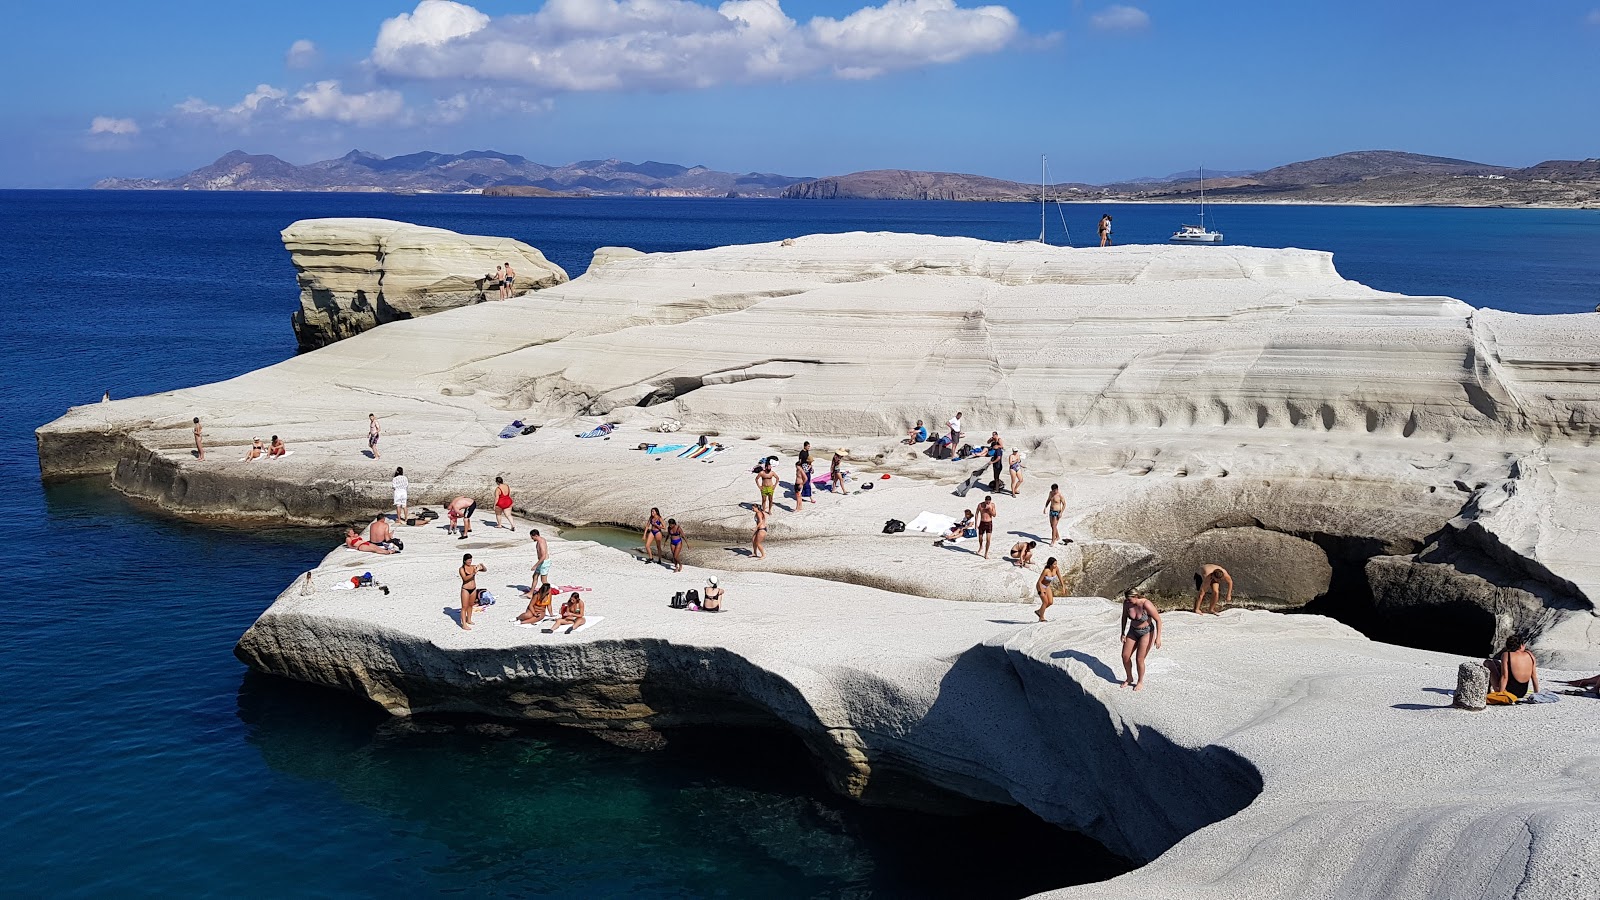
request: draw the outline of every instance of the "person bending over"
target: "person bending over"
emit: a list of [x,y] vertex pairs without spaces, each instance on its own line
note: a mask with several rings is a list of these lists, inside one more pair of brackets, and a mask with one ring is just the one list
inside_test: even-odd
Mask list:
[[1202,614],[1202,603],[1210,596],[1210,613],[1214,615],[1219,612],[1219,603],[1222,603],[1222,589],[1226,587],[1226,604],[1231,604],[1233,580],[1227,570],[1217,564],[1204,564],[1194,578],[1196,586],[1199,591],[1193,610],[1195,614]]
[[449,523],[447,527],[447,533],[454,531],[459,524],[461,531],[458,539],[465,539],[471,534],[472,518],[478,508],[475,499],[463,496],[458,496],[451,501],[447,507],[447,515]]
[[1018,567],[1027,567],[1031,565],[1032,554],[1037,545],[1037,541],[1029,541],[1015,543],[1010,550],[1008,556],[1011,562]]

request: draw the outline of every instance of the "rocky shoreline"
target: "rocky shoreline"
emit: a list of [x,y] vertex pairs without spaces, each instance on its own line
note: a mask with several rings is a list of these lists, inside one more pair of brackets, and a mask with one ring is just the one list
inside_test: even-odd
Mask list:
[[[1592,446],[1600,416],[1600,323],[1590,316],[1511,316],[1440,298],[1385,294],[1339,278],[1327,253],[1247,248],[1126,247],[1095,251],[894,234],[851,234],[668,255],[604,250],[583,277],[520,297],[396,321],[225,383],[77,408],[37,432],[45,478],[110,473],[115,488],[181,515],[238,514],[312,524],[352,521],[388,506],[392,466],[405,466],[414,506],[484,493],[497,474],[512,485],[518,511],[552,522],[637,526],[652,505],[685,524],[694,570],[681,580],[604,547],[559,542],[556,582],[589,585],[608,620],[569,641],[500,623],[463,633],[450,618],[453,561],[465,546],[501,573],[526,576],[528,541],[484,527],[466,543],[406,528],[407,552],[382,559],[340,550],[323,562],[310,597],[291,586],[240,642],[239,655],[257,669],[356,692],[399,714],[462,712],[599,727],[731,721],[777,724],[803,736],[843,792],[872,801],[938,805],[941,793],[1019,804],[1150,865],[1095,890],[1096,896],[1426,896],[1440,883],[1487,896],[1553,896],[1595,874],[1598,855],[1577,850],[1598,810],[1581,764],[1597,736],[1588,700],[1471,715],[1443,710],[1457,661],[1515,630],[1532,633],[1543,664],[1561,670],[1600,665]],[[1000,496],[999,547],[1040,536],[1044,487],[1060,481],[1070,499],[1060,548],[1066,594],[1047,625],[1027,625],[1036,572],[880,529],[885,520],[973,507],[979,495],[951,496],[973,466],[936,460],[898,441],[914,418],[933,426],[959,408],[979,444],[991,428],[1028,453],[1023,496]],[[1136,586],[1181,604],[1196,565],[1220,560],[1237,573],[1240,602],[1268,608],[1319,602],[1336,616],[1356,610],[1445,655],[1373,642],[1333,620],[1240,609],[1212,619],[1176,612],[1149,691],[1116,688],[1116,606],[1099,599]],[[788,468],[804,439],[824,462],[837,449],[869,490],[774,515],[765,561],[746,556],[755,460],[776,454]],[[710,571],[722,573],[739,598],[721,617],[667,610],[671,585]],[[244,463],[229,451],[262,429],[286,435],[294,457]],[[400,588],[390,598],[333,593],[331,582],[355,565]],[[724,448],[701,461],[644,453],[638,443],[692,443],[700,433]],[[195,415],[218,450],[203,464],[186,452]],[[1516,767],[1457,764],[1484,745],[1518,757]],[[381,461],[364,456],[367,412],[384,422]],[[513,418],[544,426],[537,434],[499,437]],[[610,440],[575,437],[602,420],[617,424]],[[1501,867],[1507,846],[1520,847],[1526,866]],[[650,431],[666,419],[686,422],[685,432]]]

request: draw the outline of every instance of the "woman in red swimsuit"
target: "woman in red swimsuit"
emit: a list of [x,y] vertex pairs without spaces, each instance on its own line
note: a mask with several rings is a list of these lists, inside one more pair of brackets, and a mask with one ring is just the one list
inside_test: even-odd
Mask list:
[[504,527],[514,531],[514,524],[509,512],[513,502],[509,487],[504,482],[502,477],[496,476],[495,481],[495,518],[497,527]]

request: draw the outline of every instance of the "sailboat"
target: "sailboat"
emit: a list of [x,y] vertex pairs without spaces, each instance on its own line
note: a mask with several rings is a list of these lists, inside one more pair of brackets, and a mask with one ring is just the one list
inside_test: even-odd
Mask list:
[[1205,185],[1202,168],[1199,172],[1200,178],[1200,198],[1199,225],[1184,224],[1169,239],[1174,242],[1187,243],[1219,243],[1223,241],[1223,233],[1207,230],[1204,225],[1205,195]]
[[[1048,202],[1047,194],[1048,174],[1046,155],[1041,154],[1041,183],[1040,206],[1041,227],[1040,234],[1037,240],[1012,240],[1007,243],[1019,244],[1032,243],[1047,244],[1046,213]],[[1062,224],[1066,239],[1066,246],[1071,246],[1071,237],[1064,216],[1060,209],[1060,200],[1058,196],[1057,201],[1058,212],[1062,217]]]

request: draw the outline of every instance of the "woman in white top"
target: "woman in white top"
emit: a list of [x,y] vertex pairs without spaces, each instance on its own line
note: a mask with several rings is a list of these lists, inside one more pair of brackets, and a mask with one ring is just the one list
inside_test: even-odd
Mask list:
[[393,500],[396,510],[397,522],[406,522],[408,518],[408,480],[404,475],[402,467],[397,467],[392,481],[393,491]]

